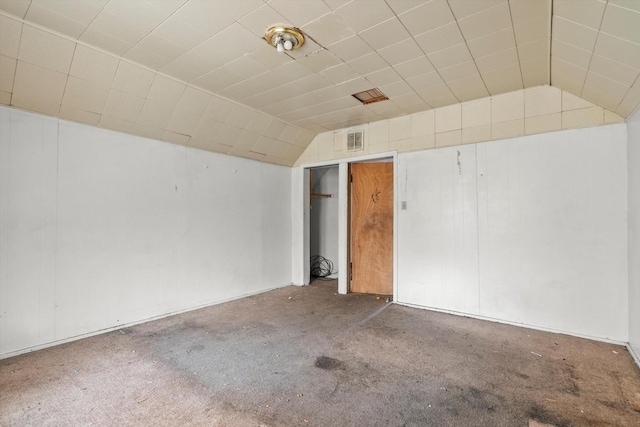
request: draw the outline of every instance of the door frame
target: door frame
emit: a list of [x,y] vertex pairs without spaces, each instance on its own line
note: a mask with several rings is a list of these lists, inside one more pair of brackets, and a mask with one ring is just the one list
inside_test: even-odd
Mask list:
[[348,244],[348,188],[349,182],[348,171],[350,163],[388,159],[392,159],[393,167],[394,206],[393,213],[393,301],[397,299],[398,258],[397,253],[398,231],[398,178],[397,151],[389,151],[380,153],[357,156],[346,158],[319,162],[307,163],[293,168],[292,175],[292,283],[296,285],[308,285],[310,281],[310,268],[309,264],[310,250],[310,229],[309,188],[310,182],[309,171],[312,167],[339,166],[338,239],[338,293],[343,294],[348,293]]

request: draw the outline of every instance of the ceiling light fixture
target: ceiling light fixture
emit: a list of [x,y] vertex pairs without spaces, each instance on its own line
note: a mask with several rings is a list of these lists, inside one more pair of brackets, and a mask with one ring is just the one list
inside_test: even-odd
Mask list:
[[282,25],[275,25],[267,29],[265,36],[265,40],[272,46],[276,48],[278,52],[283,53],[286,51],[290,51],[298,48],[304,44],[304,35],[299,29]]

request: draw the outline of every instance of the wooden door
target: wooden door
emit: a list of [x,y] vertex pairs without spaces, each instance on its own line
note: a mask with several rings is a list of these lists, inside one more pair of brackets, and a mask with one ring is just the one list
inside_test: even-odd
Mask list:
[[392,295],[393,291],[393,185],[393,163],[355,163],[351,165],[350,230],[350,286],[351,292],[384,294]]

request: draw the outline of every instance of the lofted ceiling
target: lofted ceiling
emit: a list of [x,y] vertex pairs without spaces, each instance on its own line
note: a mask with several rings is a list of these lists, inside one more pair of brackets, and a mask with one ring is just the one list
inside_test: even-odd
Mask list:
[[[0,0],[0,103],[107,128],[213,151],[291,166],[318,132],[353,126],[539,85],[553,85],[627,118],[640,104],[640,0],[194,0]],[[300,49],[281,54],[263,40],[266,28],[279,23],[300,27],[307,39]],[[390,100],[362,106],[351,94],[378,87]]]

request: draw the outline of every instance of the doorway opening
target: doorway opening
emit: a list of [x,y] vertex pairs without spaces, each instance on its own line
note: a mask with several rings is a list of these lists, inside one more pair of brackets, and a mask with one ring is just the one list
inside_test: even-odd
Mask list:
[[339,246],[339,169],[337,165],[310,169],[309,225],[310,261],[310,281],[337,279],[338,270]]
[[[333,265],[330,277],[337,277],[338,293],[362,292],[350,286],[350,265],[352,256],[358,253],[356,248],[350,251],[351,236],[349,232],[350,210],[351,165],[359,163],[391,163],[392,167],[392,182],[393,193],[385,192],[387,198],[392,200],[391,210],[392,214],[386,216],[391,222],[392,231],[391,254],[392,263],[386,271],[391,278],[393,298],[397,293],[397,215],[395,211],[397,204],[398,183],[395,176],[396,172],[397,152],[386,152],[359,156],[336,161],[329,161],[316,164],[307,164],[293,170],[294,185],[299,190],[294,192],[293,229],[293,253],[294,257],[293,270],[294,284],[309,285],[313,279],[311,275],[311,255],[321,255],[331,261]],[[324,205],[331,206],[337,205],[337,259],[335,259],[335,240],[335,228],[327,227],[331,222],[327,219],[336,213],[323,212]],[[311,229],[312,215],[314,224],[313,250],[312,254]],[[338,184],[335,188],[335,178],[336,168]],[[328,221],[324,226],[325,233],[323,233],[323,221]],[[382,295],[389,294],[388,287]]]

